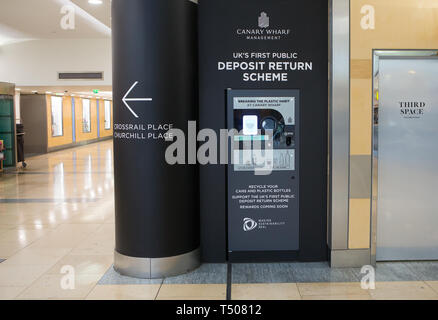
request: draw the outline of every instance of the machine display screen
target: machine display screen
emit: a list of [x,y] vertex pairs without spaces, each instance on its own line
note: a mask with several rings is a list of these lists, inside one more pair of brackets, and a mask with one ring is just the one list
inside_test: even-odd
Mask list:
[[[234,137],[234,141],[242,142],[240,144],[236,144],[233,153],[233,162],[235,171],[249,171],[260,170],[264,168],[275,171],[295,171],[296,167],[296,138],[295,134],[296,130],[296,126],[295,122],[296,116],[296,101],[295,97],[282,96],[244,96],[233,98],[233,111],[234,127],[240,134]],[[271,153],[267,153],[262,150],[271,149]],[[268,142],[272,144],[267,146]]]
[[243,116],[243,135],[257,135],[258,133],[258,117],[256,116],[250,115],[247,115]]

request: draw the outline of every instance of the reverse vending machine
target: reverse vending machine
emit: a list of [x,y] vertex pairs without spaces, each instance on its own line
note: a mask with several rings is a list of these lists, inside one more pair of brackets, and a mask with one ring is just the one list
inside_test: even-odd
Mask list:
[[228,130],[235,130],[230,146],[228,174],[228,253],[231,261],[240,259],[245,260],[250,255],[253,259],[259,255],[265,259],[270,256],[280,259],[292,259],[299,249],[299,138],[299,109],[300,99],[298,90],[238,90],[228,89],[227,94],[227,112]]

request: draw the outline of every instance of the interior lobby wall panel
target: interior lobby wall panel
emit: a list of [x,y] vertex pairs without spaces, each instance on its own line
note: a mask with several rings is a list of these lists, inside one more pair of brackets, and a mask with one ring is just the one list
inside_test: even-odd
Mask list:
[[98,134],[99,130],[98,123],[99,123],[98,118],[98,106],[97,99],[90,99],[91,115],[91,130],[90,135],[91,136],[87,137],[89,141],[90,140],[96,139],[100,136]]
[[370,209],[370,204],[369,199],[351,199],[350,202],[349,232],[349,249],[361,249],[368,248],[370,244],[370,217],[369,213]]
[[99,116],[99,137],[102,137],[104,133],[105,135],[104,124],[105,119],[104,110],[104,100],[98,100]]
[[350,84],[351,91],[350,116],[350,153],[353,155],[370,155],[371,149],[371,139],[372,129],[370,124],[371,120],[371,98],[370,94],[372,87],[371,73],[368,79],[358,79],[352,78]]
[[46,95],[46,99],[47,131],[47,145],[48,149],[61,146],[68,145],[73,143],[72,118],[72,104],[71,97],[68,96],[62,97],[62,109],[63,115],[62,119],[63,125],[63,135],[58,137],[53,137],[52,130],[52,108],[51,95]]
[[[350,182],[351,197],[350,201],[349,244],[349,249],[370,248],[369,234],[365,236],[364,230],[369,230],[366,225],[359,229],[358,225],[370,223],[371,217],[371,198],[366,198],[367,194],[362,192],[358,194],[357,190],[363,188],[364,179],[353,179],[357,172],[371,172],[372,114],[372,67],[373,49],[438,49],[438,2],[434,0],[351,0],[351,123],[351,163]],[[361,13],[362,9],[371,8],[366,6],[372,6],[375,15],[368,16],[374,19],[374,28],[366,28],[367,16],[371,12]],[[371,174],[367,177],[371,186]],[[364,161],[364,157],[369,157],[369,161]]]

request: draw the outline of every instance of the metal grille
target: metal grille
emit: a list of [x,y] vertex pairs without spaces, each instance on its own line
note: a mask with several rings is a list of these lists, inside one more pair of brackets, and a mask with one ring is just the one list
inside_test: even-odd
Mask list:
[[58,79],[61,80],[103,80],[104,78],[104,73],[102,72],[90,72],[72,73],[65,72],[61,73],[58,73]]

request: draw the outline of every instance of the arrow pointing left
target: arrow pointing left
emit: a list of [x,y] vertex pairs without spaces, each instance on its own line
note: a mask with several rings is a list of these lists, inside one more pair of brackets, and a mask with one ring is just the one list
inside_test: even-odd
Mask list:
[[128,98],[128,97],[131,92],[135,87],[138,83],[138,81],[136,81],[127,92],[123,98],[122,99],[122,100],[125,105],[134,116],[135,118],[139,118],[139,116],[134,112],[130,106],[129,107],[128,101],[143,101],[150,102],[154,100],[151,98]]

